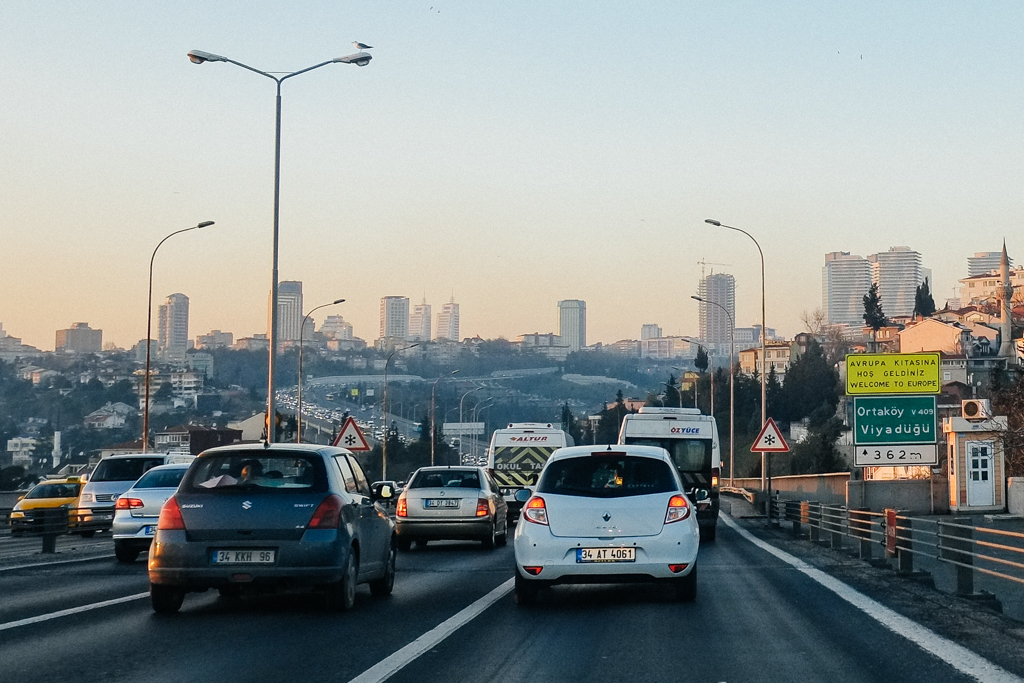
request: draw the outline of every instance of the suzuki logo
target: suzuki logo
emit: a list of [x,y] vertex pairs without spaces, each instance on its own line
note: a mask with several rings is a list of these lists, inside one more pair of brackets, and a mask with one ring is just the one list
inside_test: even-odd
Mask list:
[[606,522],[610,522],[611,516],[608,512],[606,512],[602,515],[602,519]]
[[242,505],[243,509],[247,510],[251,509],[252,505],[253,504],[249,501],[247,500],[242,503]]

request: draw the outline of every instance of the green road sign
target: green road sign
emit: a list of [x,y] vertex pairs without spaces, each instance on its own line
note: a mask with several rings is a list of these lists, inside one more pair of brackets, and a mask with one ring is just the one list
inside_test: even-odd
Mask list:
[[854,444],[859,445],[886,444],[929,444],[937,442],[936,396],[887,396],[883,397],[854,397]]

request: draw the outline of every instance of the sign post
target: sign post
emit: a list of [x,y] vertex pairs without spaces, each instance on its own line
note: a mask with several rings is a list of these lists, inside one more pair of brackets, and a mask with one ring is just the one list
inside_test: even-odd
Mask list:
[[773,418],[768,417],[756,439],[751,447],[751,452],[760,453],[764,455],[766,475],[766,490],[765,511],[768,527],[771,528],[771,484],[770,467],[768,467],[768,454],[775,453],[789,452],[789,446]]
[[342,427],[332,445],[341,447],[353,452],[368,451],[372,450],[353,417],[349,416]]

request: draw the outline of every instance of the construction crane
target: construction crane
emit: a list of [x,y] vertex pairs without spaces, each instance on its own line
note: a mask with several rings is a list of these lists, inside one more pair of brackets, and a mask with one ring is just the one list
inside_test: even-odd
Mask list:
[[709,265],[716,266],[714,265],[723,266],[730,266],[731,264],[718,263],[714,262],[708,262],[704,258],[696,263],[702,266],[702,275],[701,280],[703,281],[706,276],[706,266]]

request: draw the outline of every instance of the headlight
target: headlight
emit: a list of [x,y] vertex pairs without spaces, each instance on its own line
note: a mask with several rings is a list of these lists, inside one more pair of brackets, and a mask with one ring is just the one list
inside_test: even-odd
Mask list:
[[24,518],[25,515],[24,512],[19,510],[15,510],[10,514],[10,518],[13,519],[19,519]]
[[83,493],[80,498],[80,503],[91,503],[95,502],[95,498],[94,494],[90,493]]

